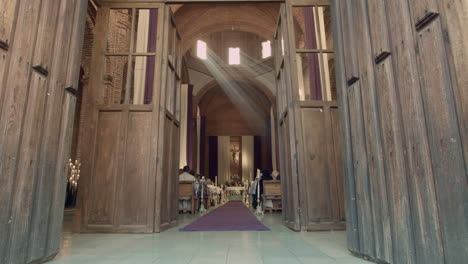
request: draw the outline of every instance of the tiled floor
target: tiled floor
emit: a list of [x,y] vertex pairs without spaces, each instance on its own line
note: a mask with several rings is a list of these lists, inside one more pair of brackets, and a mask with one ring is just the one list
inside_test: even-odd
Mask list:
[[305,263],[318,264],[369,264],[369,262],[362,260],[351,255],[346,248],[346,237],[345,232],[294,232],[281,225],[281,214],[266,214],[261,221],[273,231],[249,232],[179,232],[178,228],[191,222],[194,218],[184,214],[179,221],[178,226],[159,234],[73,234],[68,231],[63,232],[63,246],[60,253],[52,263],[66,263],[105,264],[109,263],[124,264],[158,264],[197,263],[208,264],[231,263],[242,264],[259,263],[272,264],[276,263],[287,264]]

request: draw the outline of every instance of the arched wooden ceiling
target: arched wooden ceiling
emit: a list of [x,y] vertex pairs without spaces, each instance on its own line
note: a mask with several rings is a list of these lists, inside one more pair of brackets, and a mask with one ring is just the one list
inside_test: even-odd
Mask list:
[[275,27],[279,11],[279,3],[200,3],[198,4],[181,4],[173,5],[172,8],[175,15],[175,20],[182,37],[182,52],[185,53],[198,38],[208,35],[214,32],[229,30],[243,31],[253,33],[268,39],[272,39],[274,35]]

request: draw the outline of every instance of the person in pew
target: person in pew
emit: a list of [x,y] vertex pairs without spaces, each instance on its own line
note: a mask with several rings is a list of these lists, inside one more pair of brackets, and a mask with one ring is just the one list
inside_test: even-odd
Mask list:
[[[194,183],[196,180],[196,178],[192,175],[189,173],[190,169],[189,166],[184,166],[183,171],[183,173],[179,175],[179,182],[189,182]],[[190,197],[180,197],[183,198],[188,198],[180,201],[179,202],[179,208],[183,209],[187,209],[191,207],[191,201],[187,199]]]
[[[255,187],[250,189],[253,191],[252,194],[252,205],[255,210],[257,206],[257,195],[261,195],[260,196],[260,200],[263,200],[263,181],[265,181],[274,180],[271,173],[269,169],[263,169],[261,175],[261,177],[259,183],[258,182],[256,179],[253,184]],[[257,194],[258,189],[257,184],[260,184],[260,190],[259,194]]]
[[196,178],[193,175],[189,173],[190,169],[189,166],[184,166],[183,171],[183,173],[179,175],[179,182],[183,182],[181,181],[188,182],[195,182]]
[[264,169],[262,172],[262,179],[265,180],[274,180],[272,176],[271,171],[268,169]]
[[276,180],[280,180],[280,173],[279,172],[275,170],[275,171],[272,172],[272,178]]

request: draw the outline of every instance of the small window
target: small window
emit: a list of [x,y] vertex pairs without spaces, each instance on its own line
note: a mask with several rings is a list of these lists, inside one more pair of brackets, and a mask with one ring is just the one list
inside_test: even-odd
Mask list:
[[229,65],[240,65],[240,48],[229,48]]
[[207,47],[206,42],[199,40],[197,42],[197,55],[199,58],[204,60],[207,59]]
[[271,42],[269,39],[268,41],[262,42],[262,58],[264,59],[270,57],[272,55],[271,52]]

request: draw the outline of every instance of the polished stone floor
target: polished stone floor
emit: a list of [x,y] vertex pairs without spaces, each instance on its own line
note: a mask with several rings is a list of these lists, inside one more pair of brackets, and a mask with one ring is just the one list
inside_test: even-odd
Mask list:
[[124,264],[158,264],[166,263],[170,264],[185,263],[195,264],[228,263],[245,264],[256,263],[275,264],[273,263],[286,264],[308,263],[315,264],[369,264],[369,262],[362,260],[351,255],[346,248],[346,237],[345,232],[294,232],[281,225],[281,214],[266,214],[261,221],[273,231],[245,232],[179,232],[178,229],[194,220],[194,216],[182,215],[177,226],[159,234],[74,234],[69,231],[69,224],[66,220],[64,227],[62,247],[60,254],[51,263],[66,263],[105,264],[109,263]]

